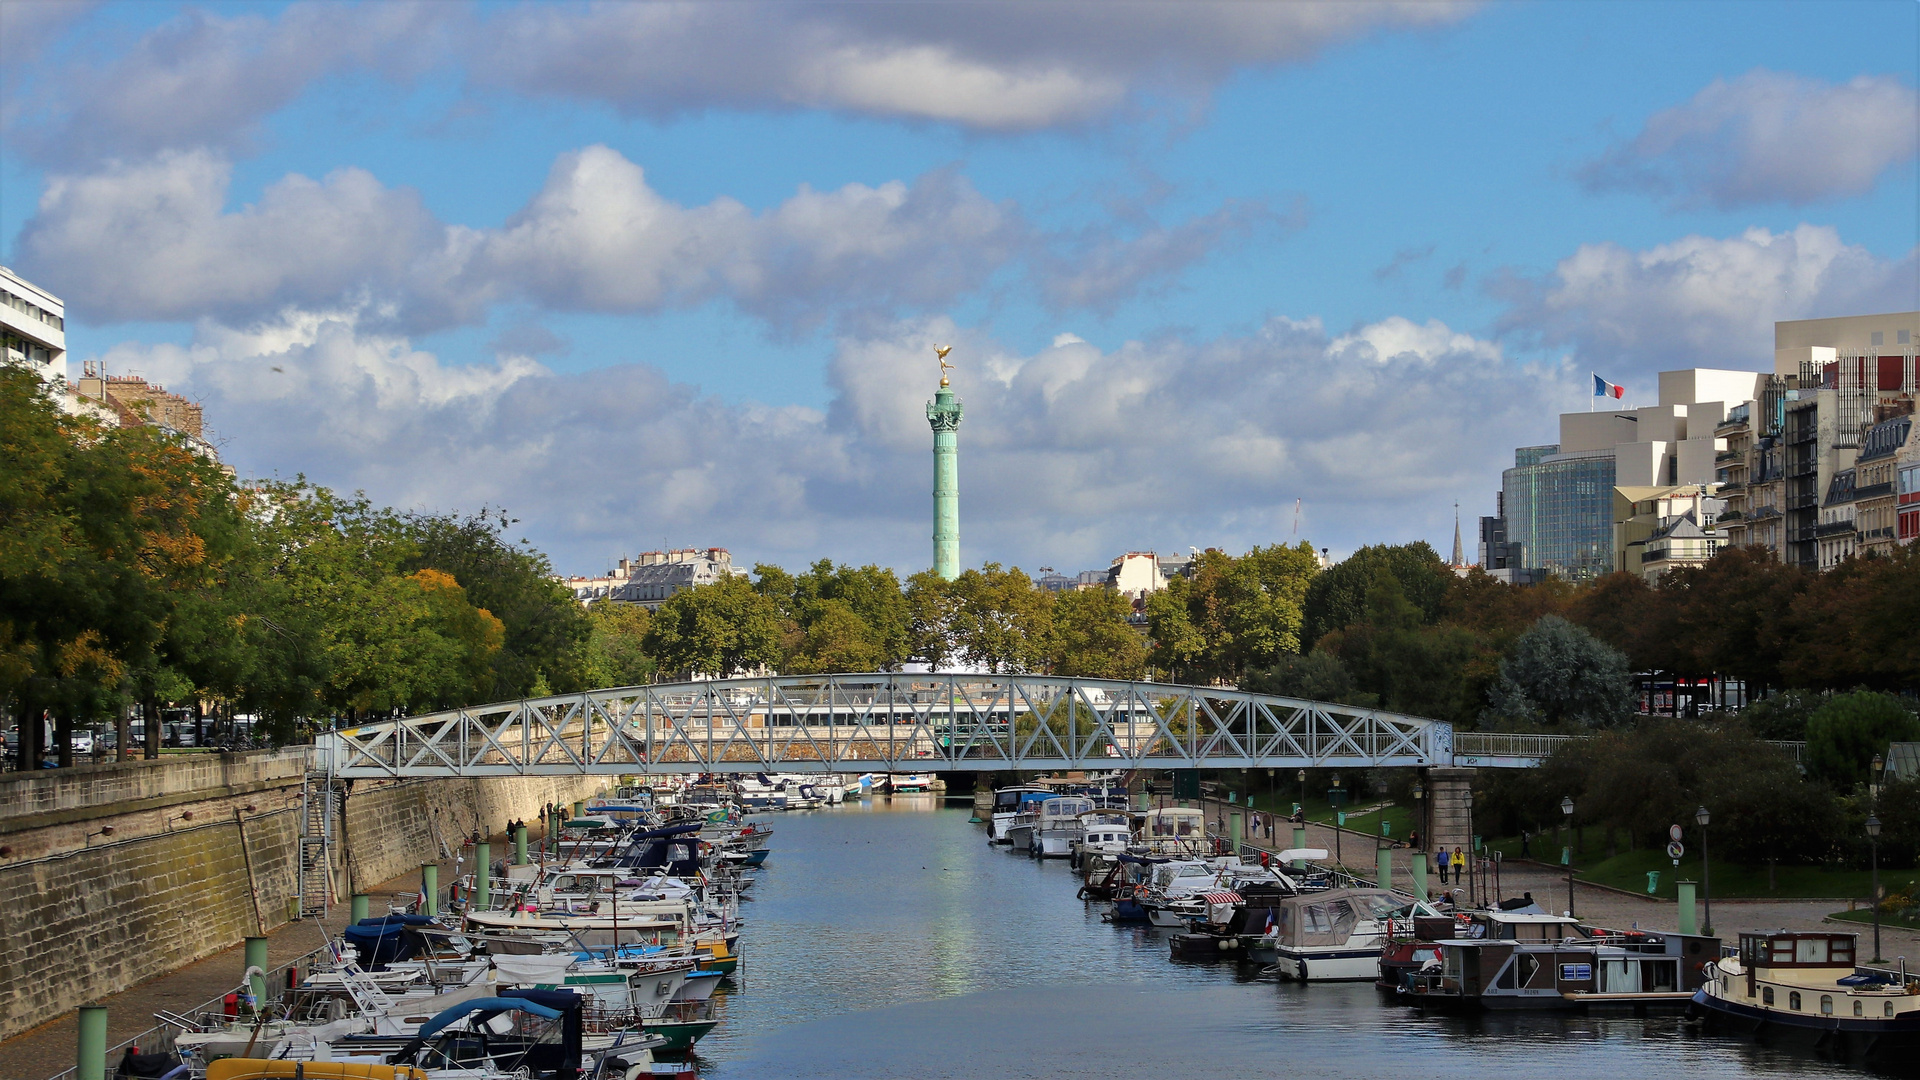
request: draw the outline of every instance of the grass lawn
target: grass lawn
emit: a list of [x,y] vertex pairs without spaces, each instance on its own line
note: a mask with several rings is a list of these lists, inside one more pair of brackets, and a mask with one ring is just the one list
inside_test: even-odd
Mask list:
[[[1836,912],[1829,917],[1839,920],[1867,925],[1872,923],[1872,912],[1865,908],[1855,910]],[[1898,927],[1908,929],[1920,930],[1920,918],[1904,918],[1883,913],[1880,920],[1883,927]]]
[[[1871,892],[1871,871],[1792,865],[1777,866],[1770,889],[1767,866],[1740,866],[1715,858],[1711,868],[1711,891],[1714,898],[1866,898]],[[1676,899],[1676,878],[1702,881],[1702,867],[1697,848],[1689,847],[1677,869],[1663,851],[1645,849],[1622,853],[1608,860],[1597,829],[1587,838],[1587,852],[1572,855],[1581,880],[1666,899]],[[1535,837],[1531,845],[1532,856],[1542,862],[1559,865],[1561,849],[1552,834]],[[1881,886],[1890,892],[1920,879],[1920,870],[1881,868]],[[1488,843],[1508,858],[1518,857],[1521,844],[1518,838],[1499,838]],[[1656,890],[1648,894],[1648,872],[1658,871]]]

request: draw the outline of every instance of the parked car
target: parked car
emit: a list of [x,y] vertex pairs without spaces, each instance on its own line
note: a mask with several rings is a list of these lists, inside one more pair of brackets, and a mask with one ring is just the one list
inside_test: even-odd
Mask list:
[[75,756],[92,754],[94,750],[94,737],[92,733],[87,731],[78,731],[71,734],[69,738],[69,744],[72,752]]

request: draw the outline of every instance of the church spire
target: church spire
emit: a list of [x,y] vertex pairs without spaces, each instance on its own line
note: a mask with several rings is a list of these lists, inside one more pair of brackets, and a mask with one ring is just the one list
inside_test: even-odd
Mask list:
[[1454,503],[1455,515],[1455,525],[1452,554],[1452,565],[1457,567],[1465,565],[1458,502]]

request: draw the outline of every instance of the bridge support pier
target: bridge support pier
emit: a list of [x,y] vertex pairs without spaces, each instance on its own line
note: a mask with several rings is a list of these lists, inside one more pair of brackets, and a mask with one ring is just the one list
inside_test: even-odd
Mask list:
[[1451,851],[1456,847],[1472,852],[1472,815],[1468,800],[1476,770],[1471,768],[1445,766],[1425,769],[1426,801],[1430,818],[1427,833],[1427,844],[1430,851]]

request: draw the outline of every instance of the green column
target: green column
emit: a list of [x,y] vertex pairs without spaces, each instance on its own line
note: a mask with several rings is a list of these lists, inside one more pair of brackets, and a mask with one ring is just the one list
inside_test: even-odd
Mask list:
[[[1304,824],[1293,827],[1293,842],[1292,846],[1296,849],[1303,849],[1306,845],[1307,830]],[[1305,869],[1305,859],[1296,859],[1294,863],[1295,869]]]
[[420,914],[437,915],[438,866],[434,864],[423,864],[421,868],[422,880],[422,888],[426,898]]
[[576,819],[582,817],[585,805],[583,800],[576,800],[571,805],[572,817]]
[[1427,887],[1427,859],[1417,852],[1410,857],[1410,868],[1414,885],[1414,891],[1417,898],[1425,900],[1428,894]]
[[1696,883],[1691,881],[1680,881],[1676,883],[1678,895],[1678,929],[1682,935],[1694,935],[1698,933],[1697,913],[1695,909]]
[[470,910],[491,910],[490,880],[490,843],[478,843],[475,848],[475,888]]
[[106,1068],[107,1012],[105,1006],[84,1006],[79,1009],[76,1072],[76,1080],[105,1080]]
[[354,894],[351,898],[351,920],[356,923],[369,917],[370,899],[367,894]]
[[926,415],[934,435],[935,474],[934,479],[934,570],[943,579],[952,580],[958,576],[960,568],[957,460],[957,431],[964,411],[943,376],[936,398],[926,406]]
[[[257,968],[263,973],[268,969],[268,939],[264,937],[247,937],[245,941],[244,954],[244,962],[248,968]],[[267,988],[264,974],[252,976],[252,989],[257,1009],[264,1009],[266,1005]]]
[[514,830],[514,865],[525,865],[529,862],[527,853],[528,841],[528,831],[526,825],[521,825]]
[[1377,848],[1376,860],[1377,868],[1377,881],[1380,888],[1391,889],[1392,869],[1392,849],[1383,845]]
[[1238,855],[1244,840],[1244,828],[1242,812],[1236,810],[1229,813],[1229,840],[1231,847],[1231,854]]

